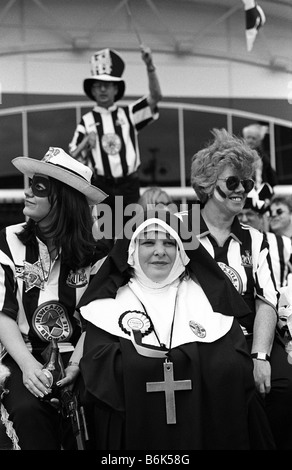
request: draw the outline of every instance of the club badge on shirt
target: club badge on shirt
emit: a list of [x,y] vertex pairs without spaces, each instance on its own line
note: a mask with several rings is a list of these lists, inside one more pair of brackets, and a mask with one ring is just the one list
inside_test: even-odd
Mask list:
[[253,268],[252,256],[249,250],[245,250],[245,255],[241,255],[242,265],[242,266],[247,267]]
[[117,134],[113,133],[103,134],[101,141],[101,144],[105,152],[109,155],[115,155],[119,153],[121,149],[122,145],[120,137]]
[[23,267],[17,267],[16,270],[17,271],[15,277],[21,279],[25,284],[25,292],[27,292],[34,287],[44,290],[45,286],[45,282],[47,281],[49,272],[45,270],[41,260],[39,260],[32,264],[26,261],[24,261]]
[[71,337],[73,330],[66,308],[58,301],[47,301],[38,306],[33,315],[32,322],[32,326],[34,330],[41,339],[47,341],[51,341],[53,338],[59,341],[67,340]]
[[82,287],[88,284],[88,281],[84,267],[75,271],[71,270],[70,271],[67,278],[66,283],[69,287],[78,288]]

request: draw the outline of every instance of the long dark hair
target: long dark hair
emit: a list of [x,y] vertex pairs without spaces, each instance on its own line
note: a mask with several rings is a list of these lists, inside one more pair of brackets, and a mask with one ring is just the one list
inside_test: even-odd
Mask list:
[[32,244],[36,244],[35,235],[45,242],[50,238],[53,242],[58,251],[62,248],[62,261],[68,265],[72,269],[83,267],[90,265],[95,248],[95,241],[92,234],[92,226],[93,222],[90,207],[85,196],[74,188],[51,177],[51,191],[48,198],[51,205],[51,214],[52,220],[48,228],[40,230],[38,223],[30,219],[25,225],[23,231],[19,233],[18,237],[24,245]]

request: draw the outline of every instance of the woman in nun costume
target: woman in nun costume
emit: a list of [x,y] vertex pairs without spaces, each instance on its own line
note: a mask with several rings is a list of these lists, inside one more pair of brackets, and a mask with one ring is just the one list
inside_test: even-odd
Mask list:
[[79,305],[82,318],[86,325],[83,356],[79,362],[85,389],[84,395],[93,423],[91,434],[93,449],[100,450],[250,450],[275,449],[263,407],[254,385],[252,360],[247,349],[246,342],[236,317],[247,315],[250,310],[221,270],[203,247],[187,233],[186,228],[176,216],[166,211],[147,212],[132,228],[132,235],[118,240],[81,300]]

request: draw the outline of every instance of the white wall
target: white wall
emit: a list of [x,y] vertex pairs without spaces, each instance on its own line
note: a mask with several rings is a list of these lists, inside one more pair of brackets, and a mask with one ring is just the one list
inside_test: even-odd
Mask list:
[[[267,13],[276,2],[261,2],[261,6],[266,10],[267,22],[259,32],[251,52],[246,51],[244,13],[241,0],[202,2],[182,0],[156,0],[148,1],[137,0],[130,2],[134,23],[143,41],[152,48],[164,96],[173,97],[236,97],[288,99],[289,89],[291,95],[292,71],[292,29],[291,25],[292,5],[280,15],[280,4],[277,17],[272,8],[270,17]],[[81,2],[76,0],[42,0],[43,10],[33,0],[23,1],[18,0],[6,13],[0,4],[0,80],[3,93],[83,94],[82,83],[84,78],[89,75],[89,57],[95,50],[111,46],[120,52],[126,63],[125,79],[127,84],[126,95],[142,95],[147,88],[146,73],[140,55],[137,38],[132,28],[123,2],[116,0],[86,0]],[[88,48],[84,50],[73,49],[72,44],[75,39],[87,41]],[[273,62],[280,63],[282,70],[269,66]],[[237,5],[238,9],[228,17],[228,10]]]

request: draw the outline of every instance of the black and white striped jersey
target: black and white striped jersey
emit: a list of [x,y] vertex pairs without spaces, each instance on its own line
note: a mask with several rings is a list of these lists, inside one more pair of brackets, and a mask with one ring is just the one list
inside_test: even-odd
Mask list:
[[98,260],[90,266],[73,271],[61,261],[61,254],[51,263],[47,247],[37,237],[35,246],[26,246],[18,239],[17,235],[23,228],[23,223],[4,228],[0,233],[0,311],[17,322],[21,333],[32,350],[41,350],[46,347],[52,336],[56,337],[60,344],[68,346],[70,351],[78,338],[80,331],[75,309],[91,278],[98,270],[102,263],[104,258]]
[[[200,217],[199,239],[201,243],[215,260],[250,307],[254,315],[255,313],[255,299],[259,298],[274,308],[277,314],[279,295],[276,284],[267,238],[259,231],[247,225],[240,224],[239,220],[235,217],[230,234],[223,246],[219,246],[216,240],[211,234],[202,217]],[[189,212],[182,212],[178,214],[182,219],[189,223],[191,219]],[[254,318],[250,318],[245,326],[249,332],[252,330],[253,322]]]
[[146,97],[144,97],[127,106],[118,106],[115,104],[108,109],[97,106],[83,116],[74,133],[73,138],[69,145],[69,151],[73,152],[81,142],[86,135],[92,132],[96,132],[96,146],[90,151],[83,153],[85,159],[81,161],[91,167],[96,169],[98,175],[116,178],[123,177],[136,171],[139,167],[141,162],[138,141],[138,133],[147,125],[159,117],[158,107],[153,114]]
[[283,287],[287,285],[287,277],[289,273],[289,262],[292,251],[292,246],[291,239],[286,236],[277,235],[271,232],[265,232],[264,234],[267,238],[272,265],[277,288]]

